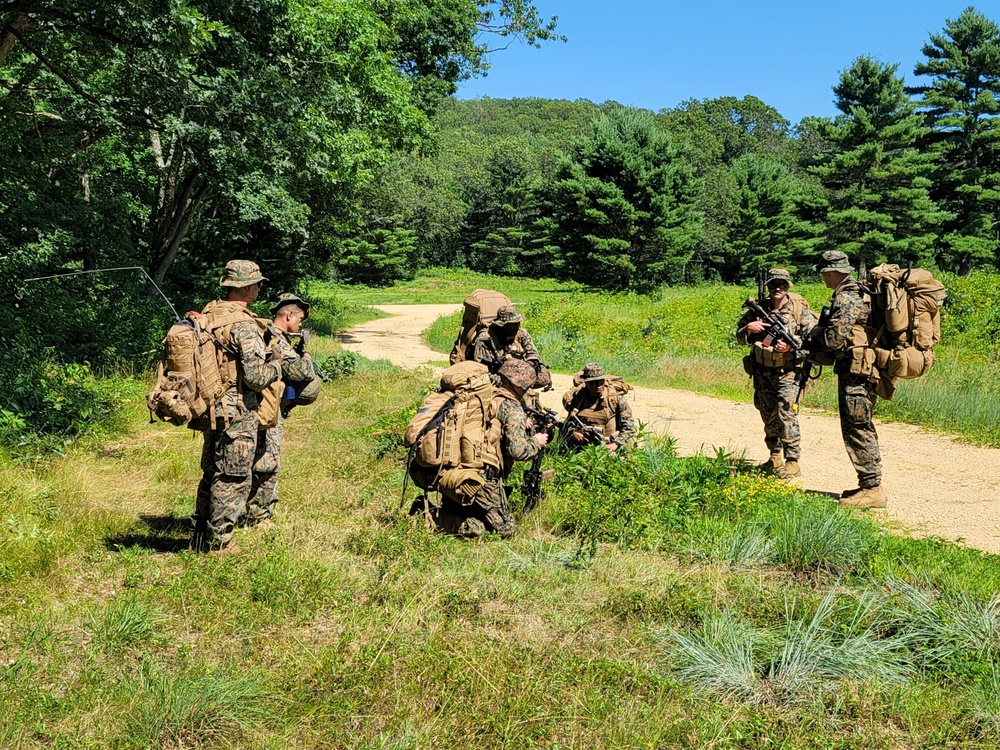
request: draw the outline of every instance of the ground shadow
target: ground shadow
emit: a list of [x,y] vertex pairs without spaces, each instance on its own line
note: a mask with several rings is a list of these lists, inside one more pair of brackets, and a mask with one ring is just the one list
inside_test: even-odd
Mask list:
[[188,549],[191,533],[191,519],[157,515],[140,515],[139,522],[146,528],[128,533],[105,537],[105,547],[110,551],[116,552],[133,547],[137,547],[163,553],[173,553]]

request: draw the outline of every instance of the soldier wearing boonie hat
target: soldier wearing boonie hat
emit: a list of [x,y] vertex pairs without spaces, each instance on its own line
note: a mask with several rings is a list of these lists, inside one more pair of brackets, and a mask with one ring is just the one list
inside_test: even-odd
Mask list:
[[219,284],[226,292],[225,299],[210,302],[198,317],[200,328],[210,332],[217,345],[220,380],[229,387],[215,406],[215,421],[204,426],[205,438],[201,462],[203,475],[198,486],[191,547],[196,551],[239,551],[231,541],[238,519],[243,515],[252,485],[252,468],[257,459],[260,395],[283,376],[305,378],[311,370],[289,346],[280,343],[275,347],[276,358],[268,359],[261,326],[247,306],[257,299],[260,284],[266,280],[256,263],[246,260],[233,260],[228,263]]
[[[748,309],[737,324],[736,338],[739,343],[750,347],[750,352],[744,359],[744,369],[751,376],[754,390],[754,402],[763,422],[769,458],[758,467],[785,479],[801,475],[799,463],[801,455],[800,425],[797,416],[799,393],[798,379],[805,364],[804,356],[791,350],[786,341],[768,339],[768,322],[759,319],[756,313]],[[790,332],[800,338],[808,334],[818,321],[804,297],[789,291],[792,281],[790,272],[783,268],[772,268],[766,274],[767,299],[758,303],[772,314],[780,317]]]
[[854,270],[847,255],[838,249],[822,253],[819,270],[827,287],[833,290],[827,324],[815,330],[810,340],[816,350],[834,354],[834,371],[838,377],[838,407],[845,448],[858,476],[858,487],[843,491],[839,503],[846,505],[870,508],[886,507],[887,497],[882,484],[881,456],[877,433],[873,421],[873,412],[877,400],[876,385],[879,374],[874,365],[874,352],[869,346],[867,327],[871,313],[869,297],[851,275]]
[[[551,377],[546,366],[542,362],[537,348],[527,330],[521,326],[524,318],[513,304],[501,306],[491,324],[479,333],[469,346],[467,358],[486,365],[492,374],[495,387],[501,384],[496,375],[505,362],[510,359],[516,359],[528,362],[533,366],[537,379],[536,388],[548,390],[551,386]],[[535,398],[537,394],[532,394],[531,399]]]
[[[571,421],[578,419],[583,426],[596,428],[603,437],[603,443],[609,452],[614,452],[621,448],[630,446],[638,433],[629,403],[613,384],[608,382],[609,377],[602,365],[596,362],[586,363],[574,379],[575,386],[563,395],[563,404]],[[571,422],[568,437],[571,444],[577,447],[581,447],[591,442],[581,429],[574,429]],[[625,388],[624,382],[619,378],[613,379]],[[592,441],[597,442],[597,432]]]

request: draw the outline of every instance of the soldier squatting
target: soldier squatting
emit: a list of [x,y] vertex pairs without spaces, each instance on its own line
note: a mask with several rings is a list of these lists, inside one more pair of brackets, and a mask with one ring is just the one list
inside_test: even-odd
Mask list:
[[[270,525],[275,508],[284,422],[293,406],[311,403],[319,393],[321,381],[308,353],[292,344],[311,306],[296,295],[283,294],[272,309],[273,321],[260,319],[248,310],[265,279],[256,263],[237,259],[227,264],[221,283],[225,298],[209,303],[197,317],[213,332],[225,392],[213,422],[206,426],[191,548],[200,551],[234,551],[232,537],[236,526]],[[754,404],[761,416],[769,458],[760,468],[786,479],[800,476],[800,433],[797,412],[811,357],[826,356],[838,378],[838,403],[844,444],[858,475],[858,487],[844,491],[841,504],[873,508],[886,506],[878,438],[871,418],[877,398],[871,364],[856,357],[852,337],[869,322],[871,307],[844,252],[824,252],[819,273],[833,293],[828,312],[819,321],[804,298],[790,291],[793,281],[786,269],[771,269],[766,279],[767,296],[738,320],[736,336],[739,343],[751,347],[743,365],[753,380]],[[477,333],[456,359],[484,364],[496,389],[486,412],[493,425],[483,448],[489,455],[473,495],[460,501],[443,495],[438,504],[426,508],[428,519],[439,531],[474,538],[488,531],[509,537],[517,530],[504,485],[515,462],[533,460],[548,443],[549,433],[533,429],[538,389],[551,388],[551,377],[515,305],[500,306],[490,324]],[[567,415],[561,426],[571,449],[597,443],[611,453],[627,451],[636,441],[637,431],[622,379],[609,376],[598,362],[586,364],[562,399]]]

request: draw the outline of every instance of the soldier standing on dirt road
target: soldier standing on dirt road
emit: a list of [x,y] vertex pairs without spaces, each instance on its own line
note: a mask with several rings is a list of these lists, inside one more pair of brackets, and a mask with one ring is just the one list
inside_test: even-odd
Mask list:
[[[804,353],[794,352],[786,341],[779,339],[770,346],[765,345],[764,340],[769,324],[758,319],[752,310],[748,310],[737,324],[736,339],[742,345],[751,345],[751,351],[744,359],[744,367],[753,379],[754,403],[764,424],[765,440],[770,456],[760,467],[782,478],[792,478],[800,475],[800,429],[796,408],[799,395],[798,381],[802,368],[807,366]],[[785,269],[777,268],[769,270],[766,281],[768,300],[760,303],[783,320],[790,333],[801,338],[807,335],[818,322],[804,297],[789,291],[792,284],[790,273]]]
[[816,351],[830,352],[835,356],[834,371],[838,377],[838,405],[841,429],[845,447],[857,473],[859,486],[843,492],[839,502],[844,505],[872,508],[884,508],[888,501],[882,485],[881,456],[877,433],[873,421],[873,411],[877,400],[874,365],[874,353],[868,345],[869,336],[866,329],[871,313],[870,300],[852,275],[854,270],[844,252],[834,250],[823,253],[820,272],[827,287],[833,290],[828,324],[815,328],[809,338],[810,348]]

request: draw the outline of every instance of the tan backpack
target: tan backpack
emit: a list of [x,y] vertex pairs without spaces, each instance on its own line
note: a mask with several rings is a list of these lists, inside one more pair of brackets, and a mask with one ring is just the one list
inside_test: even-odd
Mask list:
[[[625,396],[634,388],[625,381],[623,377],[614,375],[607,375],[605,379],[606,385],[612,385],[614,392],[614,397],[609,400],[609,406],[614,406],[614,400]],[[583,371],[581,370],[575,373],[573,377],[573,387],[563,395],[563,406],[568,412],[572,403],[581,392],[586,389],[586,385],[583,379]]]
[[466,361],[466,351],[478,334],[489,326],[495,318],[499,309],[504,306],[512,304],[509,298],[501,293],[494,291],[482,289],[475,289],[464,301],[464,308],[462,325],[450,356],[451,365]]
[[484,471],[488,466],[500,471],[502,464],[499,448],[500,425],[496,417],[495,392],[486,365],[467,361],[449,367],[442,373],[439,390],[429,393],[406,428],[404,443],[410,450],[407,473],[421,489],[441,492],[461,502],[468,502],[485,481]]
[[884,264],[869,270],[867,287],[872,299],[873,323],[880,326],[875,339],[875,365],[889,380],[918,378],[930,370],[935,360],[933,349],[940,341],[941,333],[940,310],[947,295],[946,288],[927,271],[919,268],[900,269],[897,265]]
[[147,396],[147,406],[150,412],[165,422],[176,425],[185,425],[195,429],[203,429],[208,424],[214,424],[217,407],[225,394],[228,385],[223,381],[218,365],[216,341],[201,316],[190,315],[171,326],[162,342],[163,350],[157,373],[156,387]]

